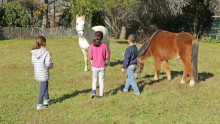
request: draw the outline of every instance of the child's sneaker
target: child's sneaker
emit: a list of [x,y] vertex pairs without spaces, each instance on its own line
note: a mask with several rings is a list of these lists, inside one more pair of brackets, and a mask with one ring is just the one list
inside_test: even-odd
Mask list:
[[44,109],[49,107],[42,104],[38,104],[37,107],[37,109]]
[[92,94],[91,97],[92,100],[95,96],[95,94]]
[[136,93],[134,94],[138,96],[140,95],[140,92]]
[[52,103],[54,100],[55,99],[49,99],[44,101],[44,105],[48,105]]
[[124,93],[128,93],[128,91],[124,89],[123,90]]
[[93,99],[96,94],[96,90],[92,90],[91,100],[92,99]]
[[104,96],[99,96],[99,99],[102,99],[103,97]]

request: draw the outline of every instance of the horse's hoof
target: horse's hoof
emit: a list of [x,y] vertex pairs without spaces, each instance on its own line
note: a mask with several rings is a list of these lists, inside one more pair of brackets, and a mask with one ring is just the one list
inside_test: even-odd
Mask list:
[[167,77],[167,81],[168,79],[170,82],[171,78],[172,77]]
[[138,75],[136,74],[134,74],[135,79],[139,78],[138,77]]
[[84,70],[85,72],[89,70],[87,69]]
[[195,85],[195,82],[190,80],[190,82],[189,86],[192,87]]
[[154,81],[158,81],[159,80],[158,77],[154,77]]
[[180,84],[184,84],[186,82],[182,79],[180,83]]

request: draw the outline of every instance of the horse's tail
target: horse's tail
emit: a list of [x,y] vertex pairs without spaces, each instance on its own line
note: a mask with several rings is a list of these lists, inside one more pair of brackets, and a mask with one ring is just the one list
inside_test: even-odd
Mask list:
[[104,32],[107,39],[109,40],[110,38],[110,33],[108,29],[109,28],[107,28],[103,26],[104,27],[103,32]]
[[194,80],[197,84],[199,82],[198,79],[197,64],[198,66],[198,50],[199,48],[197,39],[193,41],[192,44],[192,58],[193,68],[194,76]]

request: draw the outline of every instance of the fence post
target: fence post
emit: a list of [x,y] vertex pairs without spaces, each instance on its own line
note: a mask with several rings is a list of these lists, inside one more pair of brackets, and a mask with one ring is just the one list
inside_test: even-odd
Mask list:
[[20,28],[20,39],[22,39],[22,27],[18,27]]

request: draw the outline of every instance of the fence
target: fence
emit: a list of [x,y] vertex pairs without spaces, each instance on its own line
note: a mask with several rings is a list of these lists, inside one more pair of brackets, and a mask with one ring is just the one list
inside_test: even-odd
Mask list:
[[48,40],[48,38],[51,39],[70,38],[73,38],[77,36],[76,30],[74,28],[56,27],[52,28],[30,27],[26,28],[16,27],[1,27],[0,30],[0,40],[9,39],[22,39],[35,38],[40,35],[45,36]]
[[213,17],[213,22],[212,23],[210,33],[209,31],[209,36],[214,39],[220,40],[220,16],[216,16],[218,17]]

